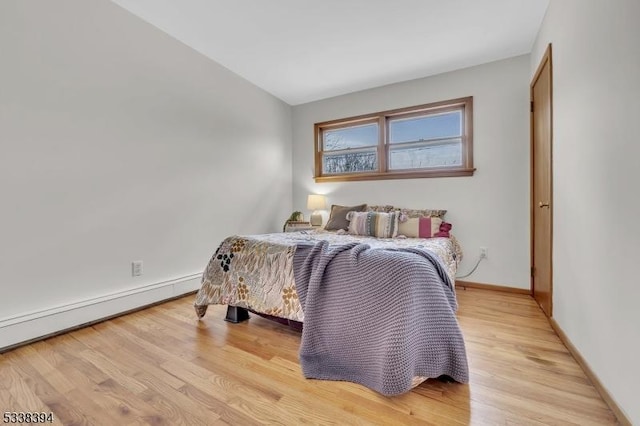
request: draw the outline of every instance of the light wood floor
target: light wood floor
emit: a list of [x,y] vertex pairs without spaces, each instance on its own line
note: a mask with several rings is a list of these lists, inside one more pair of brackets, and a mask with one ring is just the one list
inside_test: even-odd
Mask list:
[[225,306],[211,306],[203,321],[196,320],[192,306],[194,295],[27,346],[0,355],[0,407],[4,411],[53,412],[57,424],[134,425],[138,424],[197,425],[229,424],[242,425],[261,423],[294,425],[303,423],[378,424],[537,424],[613,424],[616,419],[551,328],[530,296],[475,289],[458,290],[460,323],[466,340],[471,379],[468,385],[429,380],[403,396],[387,398],[352,383],[307,380],[302,377],[297,358],[300,334],[285,327],[255,316],[245,323],[233,325],[223,321]]

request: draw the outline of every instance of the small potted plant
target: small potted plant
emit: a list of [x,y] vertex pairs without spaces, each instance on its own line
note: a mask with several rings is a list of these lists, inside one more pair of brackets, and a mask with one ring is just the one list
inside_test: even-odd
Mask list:
[[285,222],[283,228],[283,232],[285,232],[287,224],[290,222],[300,222],[304,220],[304,217],[302,212],[298,211],[294,211],[290,216]]

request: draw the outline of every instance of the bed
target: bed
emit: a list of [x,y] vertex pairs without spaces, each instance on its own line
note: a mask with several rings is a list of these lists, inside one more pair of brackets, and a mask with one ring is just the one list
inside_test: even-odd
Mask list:
[[464,383],[468,382],[468,371],[464,341],[455,316],[457,308],[454,285],[457,266],[463,254],[454,236],[429,238],[380,238],[319,230],[229,237],[222,242],[208,263],[194,305],[199,319],[205,316],[209,304],[225,304],[229,306],[226,320],[234,322],[246,319],[249,311],[295,325],[302,325],[300,359],[305,378],[346,380],[362,384],[385,395],[396,395],[407,391],[428,378],[443,377]]

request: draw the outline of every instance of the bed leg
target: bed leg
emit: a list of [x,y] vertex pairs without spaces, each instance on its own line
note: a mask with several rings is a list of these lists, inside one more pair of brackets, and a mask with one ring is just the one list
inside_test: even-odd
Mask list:
[[447,375],[442,375],[438,377],[438,379],[439,381],[445,383],[454,383],[455,381],[454,379]]
[[239,323],[246,320],[250,319],[247,309],[240,307],[228,306],[226,315],[225,320],[226,321],[234,323]]

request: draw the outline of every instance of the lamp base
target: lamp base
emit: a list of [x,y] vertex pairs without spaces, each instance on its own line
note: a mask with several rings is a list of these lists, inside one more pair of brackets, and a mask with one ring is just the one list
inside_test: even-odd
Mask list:
[[320,213],[314,212],[310,217],[310,224],[313,226],[321,226],[323,221],[322,215]]

